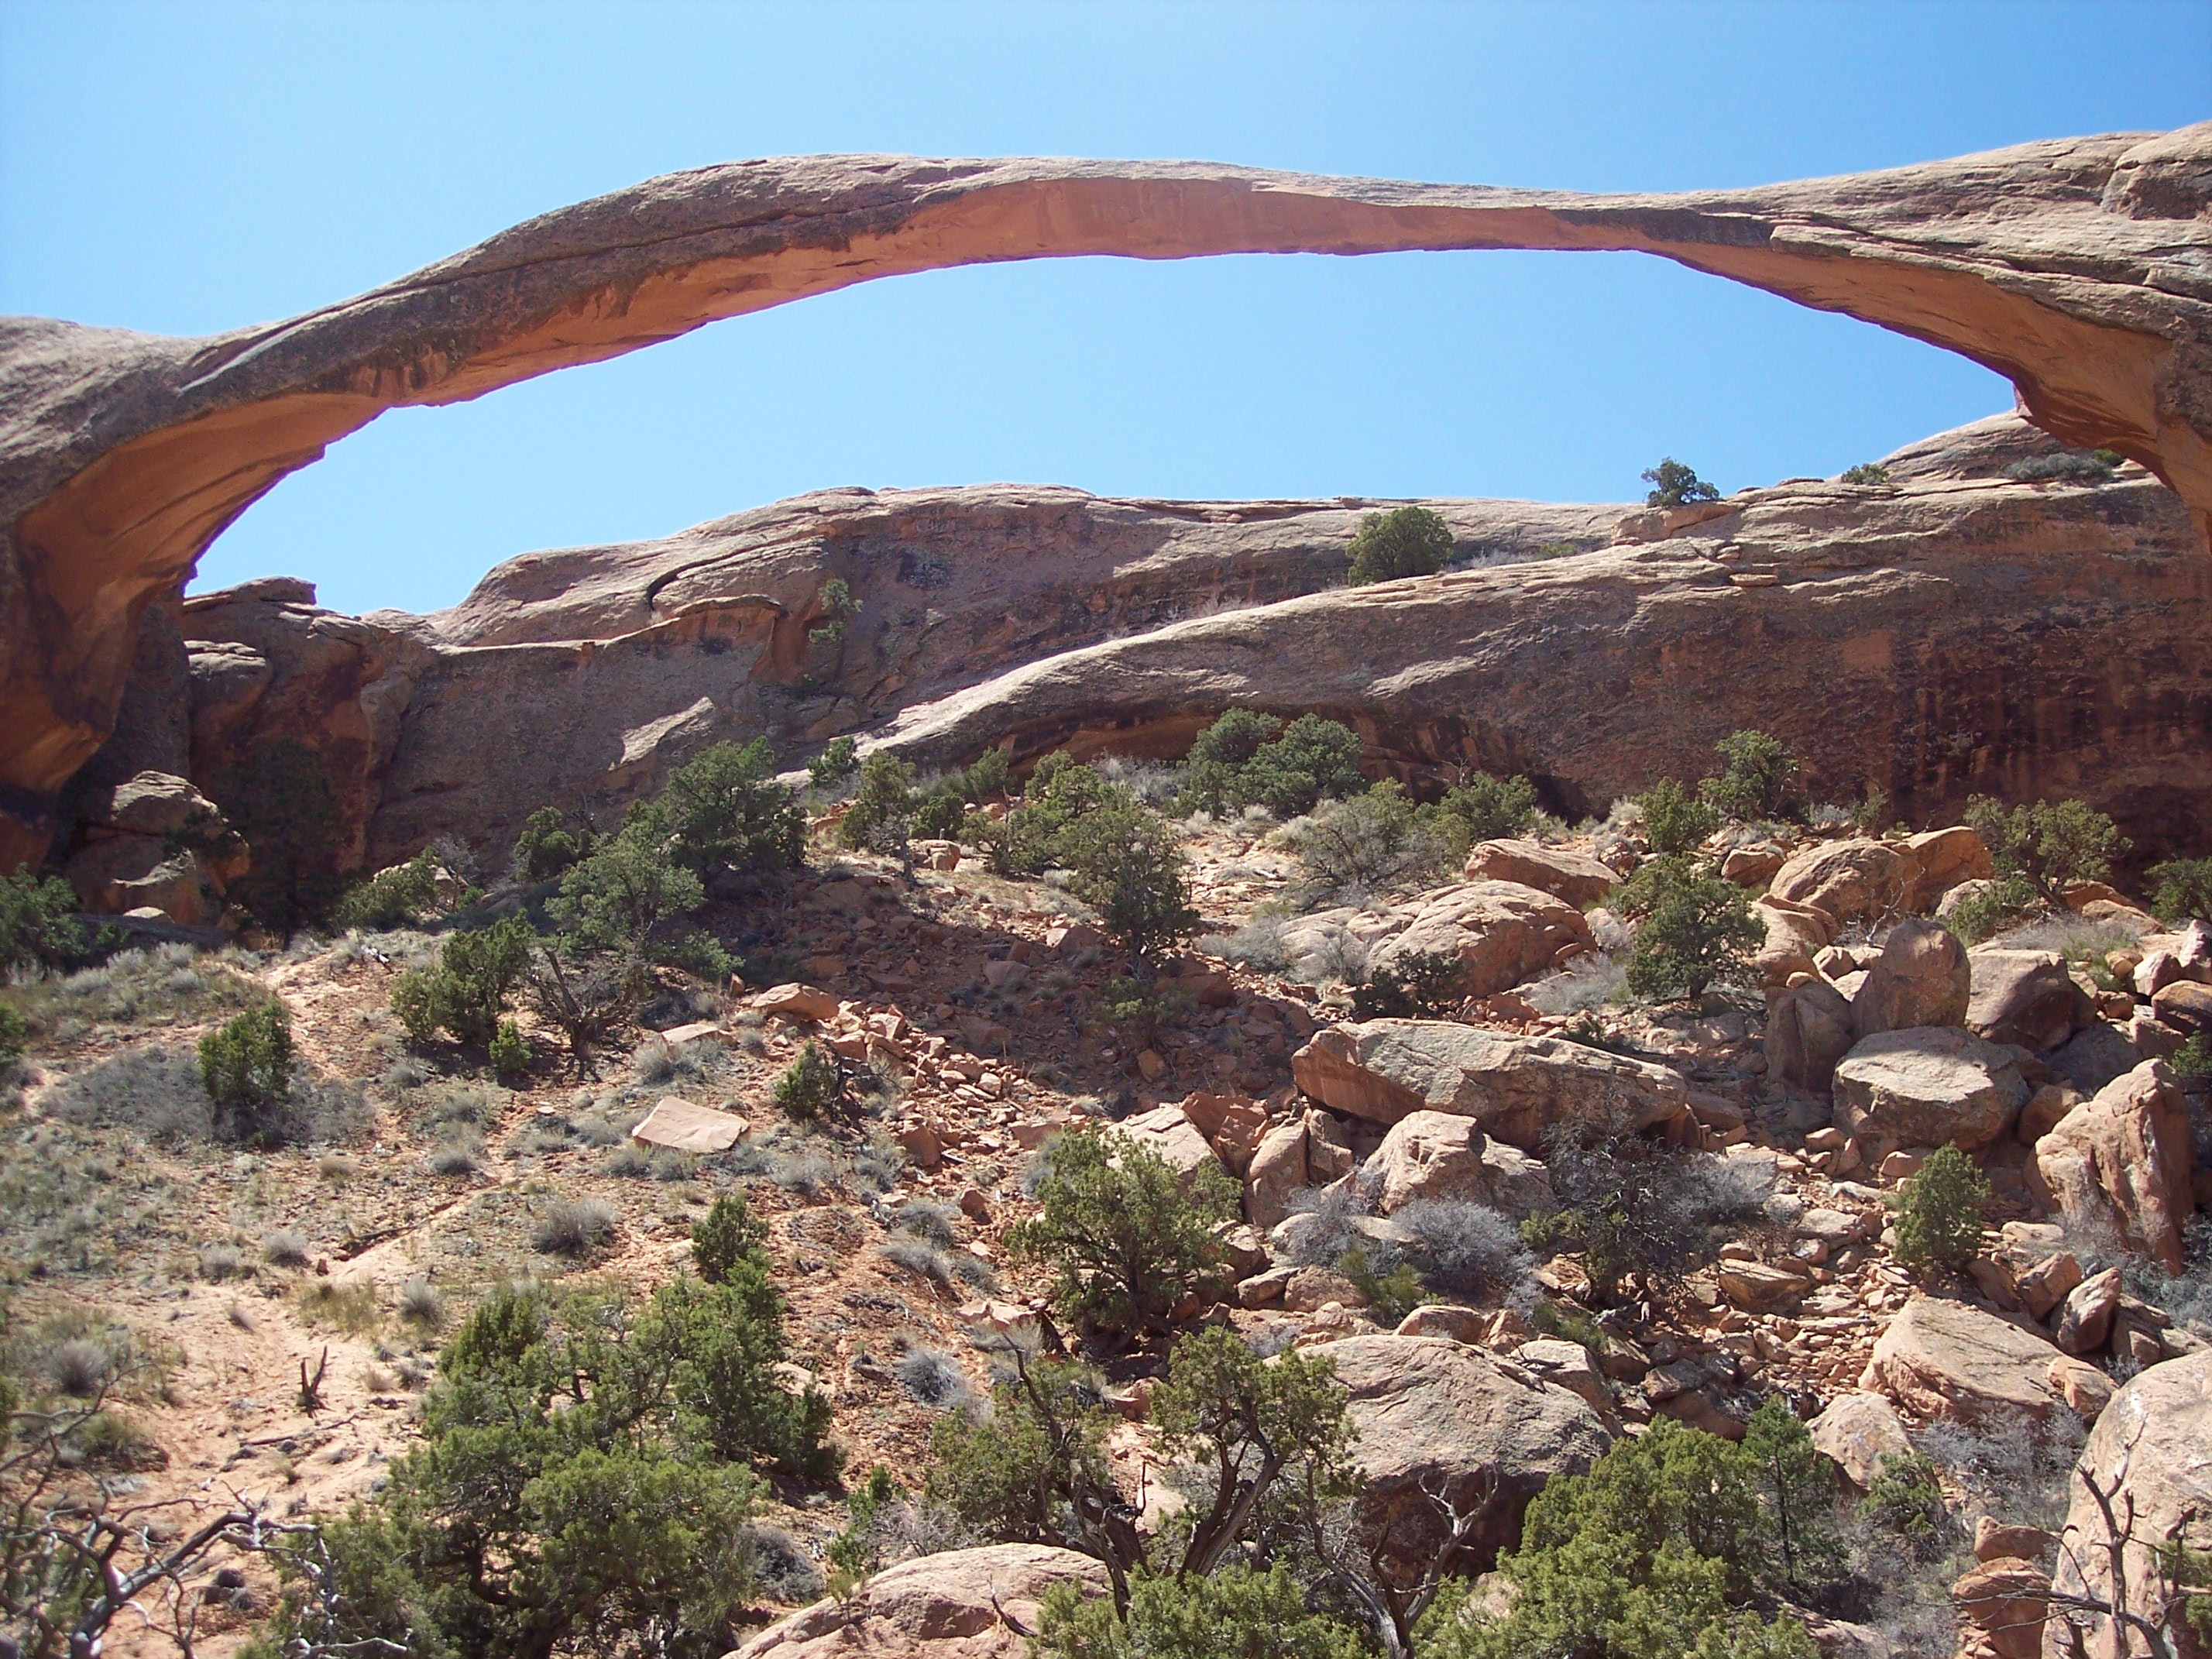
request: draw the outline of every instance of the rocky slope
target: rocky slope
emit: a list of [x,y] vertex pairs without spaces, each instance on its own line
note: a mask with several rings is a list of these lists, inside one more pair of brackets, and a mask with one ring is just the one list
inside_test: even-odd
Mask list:
[[[2185,849],[2212,801],[2212,662],[2200,648],[2212,582],[2179,499],[2136,468],[2104,484],[2011,483],[2002,469],[2056,445],[2006,415],[1900,450],[1880,487],[1799,480],[1668,515],[1616,507],[1441,501],[1461,568],[1429,578],[1345,589],[1342,551],[1369,502],[1142,502],[1031,487],[817,494],[711,523],[663,541],[536,554],[501,564],[450,612],[350,617],[315,608],[305,584],[265,580],[148,613],[125,720],[84,776],[105,787],[146,769],[191,775],[204,790],[276,740],[298,738],[320,751],[345,823],[343,864],[386,866],[444,834],[501,857],[524,815],[551,800],[607,818],[708,742],[766,734],[788,764],[842,732],[888,743],[924,766],[963,763],[995,744],[1022,763],[1054,746],[1172,755],[1225,706],[1327,713],[1361,730],[1370,772],[1431,777],[1459,766],[1530,772],[1570,816],[1595,811],[1663,774],[1698,775],[1717,736],[1747,725],[1777,731],[1806,759],[1814,794],[1840,801],[1880,786],[1910,820],[1932,818],[1976,790],[2021,799],[2078,794],[2118,817],[2144,856]],[[843,582],[857,611],[831,617],[832,582]]]
[[171,339],[23,318],[0,325],[0,866],[40,856],[53,830],[56,796],[112,730],[144,611],[178,587],[212,537],[276,480],[388,407],[461,401],[530,375],[608,356],[726,318],[886,275],[989,260],[1103,253],[1165,258],[1233,252],[1369,252],[1492,247],[1639,250],[1873,321],[1970,356],[2013,379],[2034,418],[2076,443],[2118,447],[2168,480],[2203,520],[2212,512],[2212,289],[2206,285],[2209,124],[2172,133],[2057,140],[1889,172],[1735,191],[1627,198],[1327,179],[1200,164],[815,156],[740,163],[676,174],[546,216],[385,288],[302,317],[206,339]]

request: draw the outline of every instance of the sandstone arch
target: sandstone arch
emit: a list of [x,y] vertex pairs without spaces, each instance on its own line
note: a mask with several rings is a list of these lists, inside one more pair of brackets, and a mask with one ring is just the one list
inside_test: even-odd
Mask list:
[[0,324],[0,869],[42,853],[53,797],[112,727],[141,611],[181,581],[212,538],[278,479],[391,406],[457,402],[550,369],[603,359],[726,318],[879,276],[968,263],[1090,253],[1159,258],[1255,252],[1366,252],[1504,247],[1643,251],[1916,336],[2006,374],[2036,421],[2073,442],[2114,447],[2148,465],[2188,501],[2203,536],[2212,516],[2212,123],[2174,132],[2051,141],[1887,172],[1728,192],[1609,196],[1321,178],[1203,164],[813,156],[738,163],[674,174],[525,222],[464,253],[362,296],[284,322],[200,340],[149,337],[25,318]]

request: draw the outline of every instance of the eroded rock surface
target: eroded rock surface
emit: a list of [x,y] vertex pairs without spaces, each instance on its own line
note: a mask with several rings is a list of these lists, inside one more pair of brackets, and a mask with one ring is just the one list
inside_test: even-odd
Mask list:
[[842,1659],[863,1653],[875,1659],[1018,1659],[1027,1653],[1042,1596],[1055,1583],[1075,1582],[1093,1595],[1109,1590],[1105,1566],[1091,1557],[1047,1546],[1008,1544],[941,1553],[904,1562],[878,1574],[847,1601],[826,1600],[749,1638],[728,1659]]

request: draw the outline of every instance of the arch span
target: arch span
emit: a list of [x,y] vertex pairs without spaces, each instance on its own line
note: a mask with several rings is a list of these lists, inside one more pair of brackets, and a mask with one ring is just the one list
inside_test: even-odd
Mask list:
[[112,729],[140,614],[156,595],[175,590],[213,537],[276,481],[389,407],[459,402],[540,373],[605,358],[732,317],[874,278],[963,264],[1077,255],[1170,258],[1233,252],[1358,253],[1488,248],[1641,251],[1891,328],[1966,356],[2011,378],[2033,418],[2071,442],[2113,447],[2148,465],[2189,501],[2202,534],[2212,514],[2212,122],[2175,132],[2051,141],[1887,172],[1726,192],[1607,196],[1316,177],[1198,163],[829,156],[748,161],[676,173],[535,219],[386,287],[282,323],[199,340],[149,337],[26,318],[0,328],[0,868],[40,855],[53,796]]

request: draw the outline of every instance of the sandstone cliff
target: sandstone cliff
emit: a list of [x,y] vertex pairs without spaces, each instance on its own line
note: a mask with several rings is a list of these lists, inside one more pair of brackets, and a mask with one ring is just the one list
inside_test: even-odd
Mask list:
[[[1735,191],[1611,197],[1319,178],[1201,164],[818,157],[744,162],[675,174],[545,216],[385,288],[297,319],[205,339],[167,339],[31,318],[0,321],[0,868],[40,854],[54,829],[56,797],[112,730],[147,607],[177,589],[209,541],[276,480],[388,407],[459,401],[541,372],[608,356],[726,318],[886,275],[981,261],[1085,254],[1172,258],[1235,252],[1370,252],[1497,247],[1643,250],[1964,352],[2013,379],[2034,419],[2076,443],[2119,448],[2170,482],[2204,523],[2212,520],[2211,123],[2175,132],[2052,141],[1885,173]],[[728,619],[740,638],[770,625]]]
[[[1899,451],[1887,486],[1797,481],[1680,514],[1514,502],[1437,501],[1457,538],[1455,568],[1428,579],[1342,588],[1343,550],[1367,502],[1138,502],[1046,488],[825,492],[726,519],[659,542],[532,555],[500,566],[450,612],[349,617],[315,608],[305,584],[268,580],[185,602],[191,752],[170,757],[127,724],[114,745],[205,787],[279,738],[303,737],[321,751],[348,828],[347,858],[380,866],[447,833],[501,854],[526,812],[554,800],[606,820],[708,742],[767,734],[789,765],[839,732],[889,743],[925,766],[962,763],[994,744],[1024,761],[1056,744],[1171,755],[1224,706],[1329,713],[1363,732],[1375,772],[1471,766],[1531,771],[1562,811],[1595,811],[1662,774],[1703,771],[1716,737],[1747,724],[1777,731],[1805,757],[1815,794],[1841,800],[1879,784],[1910,818],[1939,814],[1970,792],[2081,796],[2116,815],[2147,853],[2191,843],[2212,803],[2212,655],[2201,649],[2212,581],[2178,498],[2137,469],[2101,485],[2014,483],[2001,469],[2051,441],[2007,415]],[[836,639],[820,638],[828,583],[843,580],[858,605]]]

